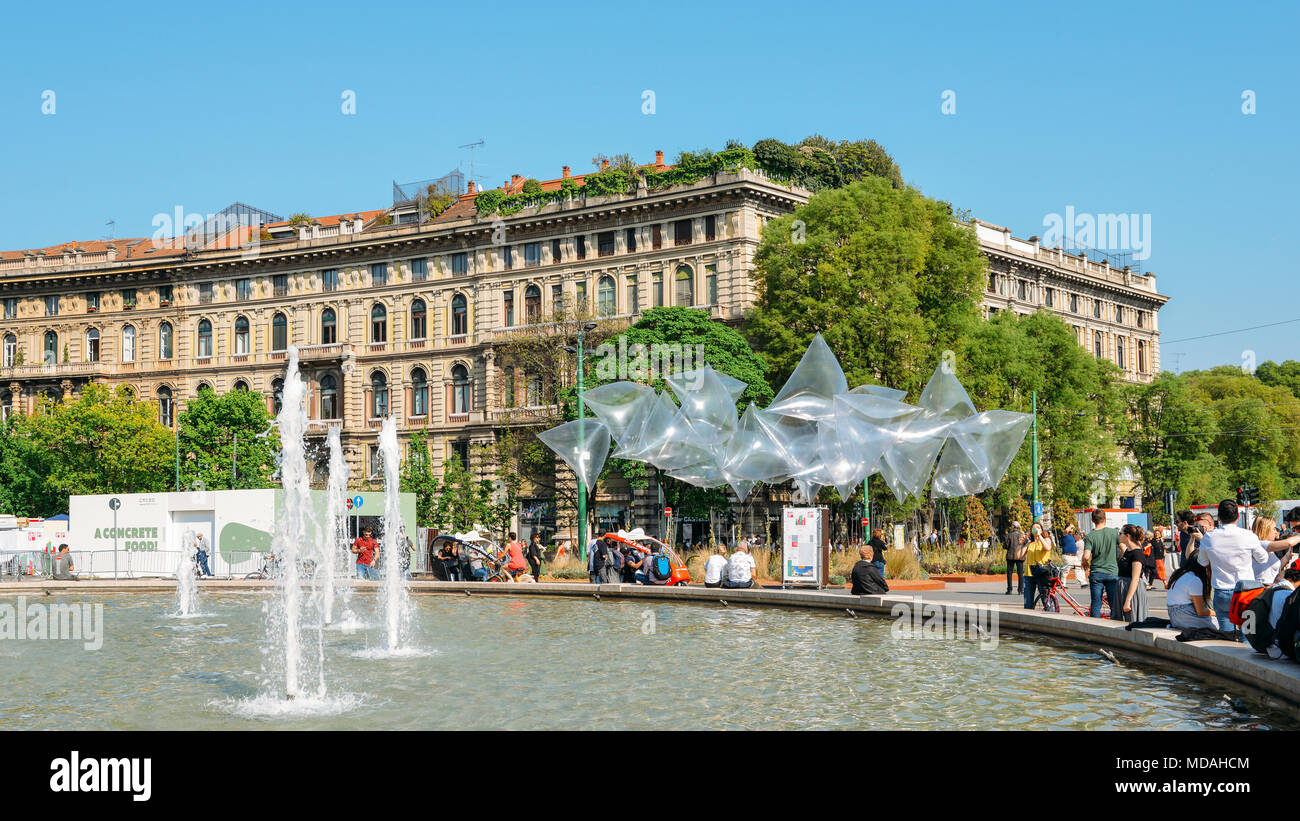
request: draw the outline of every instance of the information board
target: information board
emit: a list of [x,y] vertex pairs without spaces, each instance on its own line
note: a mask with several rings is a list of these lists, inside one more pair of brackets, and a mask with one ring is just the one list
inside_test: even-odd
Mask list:
[[827,507],[792,507],[783,509],[782,522],[782,586],[800,586],[823,587],[828,584],[829,547],[829,521]]

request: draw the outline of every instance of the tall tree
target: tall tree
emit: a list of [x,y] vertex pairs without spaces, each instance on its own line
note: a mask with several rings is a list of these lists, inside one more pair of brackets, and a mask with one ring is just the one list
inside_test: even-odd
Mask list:
[[411,436],[408,447],[408,457],[402,463],[400,479],[400,492],[416,494],[417,526],[430,527],[440,524],[435,520],[435,509],[439,483],[433,471],[433,463],[427,437],[423,430],[416,430]]
[[232,391],[219,395],[210,390],[201,390],[179,416],[182,484],[188,487],[200,483],[209,490],[260,488],[270,487],[271,477],[275,470],[279,443],[278,432],[271,428],[272,419],[262,395],[249,391]]
[[[1042,311],[1025,316],[1003,313],[974,326],[957,347],[956,373],[979,409],[999,409],[1030,413],[1037,391],[1040,495],[1062,498],[1077,506],[1087,502],[1095,486],[1116,480],[1122,472],[1116,457],[1114,429],[1122,410],[1117,368],[1107,360],[1097,360],[1077,344],[1073,330],[1055,315]],[[1012,463],[1001,486],[983,495],[994,506],[1005,506],[1012,497],[1028,494],[1032,486],[1030,448],[1027,439]]]
[[793,370],[814,334],[820,331],[843,365],[850,384],[876,383],[913,392],[920,389],[939,360],[979,318],[979,296],[986,279],[987,261],[982,257],[972,228],[959,222],[950,205],[927,198],[912,188],[896,189],[885,179],[870,177],[841,188],[817,194],[792,214],[768,223],[754,264],[759,296],[746,322],[747,336],[768,360],[773,385],[780,385]]
[[68,495],[165,491],[170,484],[174,442],[171,432],[159,424],[152,404],[140,402],[126,386],[113,389],[92,382],[75,398],[55,403],[46,400],[36,412],[19,420],[14,434],[27,437],[30,452],[40,454],[38,464],[45,474],[30,503],[51,506],[42,513],[66,512]]

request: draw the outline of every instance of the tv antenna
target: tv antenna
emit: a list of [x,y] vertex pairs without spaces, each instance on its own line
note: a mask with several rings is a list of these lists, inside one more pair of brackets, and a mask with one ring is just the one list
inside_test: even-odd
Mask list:
[[478,178],[474,173],[475,163],[475,149],[484,145],[485,141],[480,137],[478,140],[470,143],[458,146],[461,149],[469,149],[471,153],[470,167],[470,180],[475,182]]
[[105,224],[108,229],[108,231],[106,239],[111,240],[115,238],[115,220],[110,220]]

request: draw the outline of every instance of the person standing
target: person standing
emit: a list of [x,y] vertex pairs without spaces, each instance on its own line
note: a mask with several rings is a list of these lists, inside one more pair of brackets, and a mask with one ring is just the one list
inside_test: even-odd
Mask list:
[[1082,568],[1081,556],[1079,551],[1075,525],[1072,523],[1067,524],[1061,539],[1061,548],[1066,571],[1062,580],[1062,584],[1067,583],[1072,576],[1077,579],[1080,588],[1087,586],[1087,580]]
[[1024,589],[1024,577],[1027,540],[1019,527],[1019,523],[1013,520],[1009,529],[1004,536],[1004,542],[1006,553],[1006,596],[1012,593],[1011,583],[1013,570],[1016,574],[1017,580],[1016,594],[1022,594]]
[[1290,533],[1284,537],[1279,533],[1275,520],[1270,517],[1257,517],[1252,526],[1252,530],[1260,540],[1260,544],[1268,554],[1268,559],[1263,563],[1252,563],[1256,580],[1266,585],[1272,585],[1277,578],[1281,569],[1290,564],[1291,550],[1300,540],[1300,534]]
[[360,537],[356,538],[350,552],[357,556],[355,564],[358,579],[369,580],[378,580],[378,575],[375,567],[380,551],[379,545],[372,535],[372,529],[368,526],[364,526]]
[[[720,543],[715,552],[705,563],[705,575],[704,582],[706,588],[718,588],[722,586],[723,580],[723,574],[726,570],[728,564],[725,546]],[[738,550],[748,551],[748,541],[742,538],[738,544]]]
[[539,533],[534,532],[531,537],[526,552],[526,559],[535,581],[540,581],[540,570],[544,554],[541,538]]
[[875,565],[881,577],[884,577],[886,568],[885,553],[887,546],[883,539],[883,529],[879,528],[874,528],[871,532],[871,538],[868,542],[868,546],[872,547],[873,557],[871,560]]
[[1162,526],[1156,525],[1151,536],[1145,543],[1144,548],[1147,556],[1150,560],[1145,567],[1146,584],[1148,590],[1152,589],[1155,579],[1159,579],[1167,591],[1167,579],[1165,565],[1165,544]]
[[887,583],[873,561],[874,551],[870,545],[865,545],[859,549],[860,559],[854,566],[851,572],[851,578],[852,586],[850,591],[852,595],[867,595],[882,594],[890,591]]
[[195,535],[195,559],[198,564],[202,576],[209,577],[214,575],[210,569],[208,563],[208,548],[201,532]]
[[1238,581],[1255,581],[1254,565],[1267,563],[1269,558],[1255,533],[1237,526],[1239,511],[1235,500],[1225,499],[1218,506],[1219,527],[1202,536],[1197,561],[1211,569],[1212,603],[1221,631],[1232,632],[1236,630],[1229,617],[1232,594]]
[[1052,546],[1045,534],[1045,530],[1040,523],[1033,523],[1028,541],[1025,547],[1024,567],[1028,569],[1028,573],[1025,577],[1023,587],[1024,609],[1033,609],[1035,604],[1037,585],[1037,578],[1033,572],[1033,566],[1041,564],[1046,564],[1051,560]]
[[[1144,620],[1148,617],[1147,598],[1147,587],[1144,578],[1150,556],[1146,553],[1143,529],[1139,525],[1127,524],[1121,529],[1119,538],[1120,550],[1117,560],[1118,596],[1121,603],[1122,620],[1131,623]],[[1116,607],[1112,598],[1112,611]]]
[[1084,539],[1083,566],[1088,575],[1090,596],[1090,617],[1100,618],[1103,592],[1107,598],[1113,620],[1123,620],[1123,612],[1118,596],[1118,559],[1119,533],[1115,528],[1105,527],[1106,515],[1102,509],[1096,509],[1090,514],[1095,528]]

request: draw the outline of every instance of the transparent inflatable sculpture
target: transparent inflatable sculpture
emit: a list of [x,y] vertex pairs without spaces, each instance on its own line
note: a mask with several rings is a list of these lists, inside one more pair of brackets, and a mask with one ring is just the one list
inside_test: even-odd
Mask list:
[[764,410],[751,405],[738,415],[735,404],[747,385],[708,366],[665,377],[669,390],[658,393],[648,386],[626,382],[611,383],[583,392],[584,403],[597,417],[583,422],[569,422],[538,435],[591,487],[603,468],[612,440],[618,444],[613,456],[648,463],[672,477],[700,487],[729,486],[742,501],[759,484],[793,483],[809,502],[823,486],[833,486],[846,499],[868,477],[877,472],[900,501],[923,492],[928,482],[933,498],[972,494],[998,485],[1029,431],[1030,415],[1000,410],[979,412],[946,362],[936,369],[915,406],[905,402],[905,392],[870,384],[849,389],[842,367],[819,333],[771,404]]

